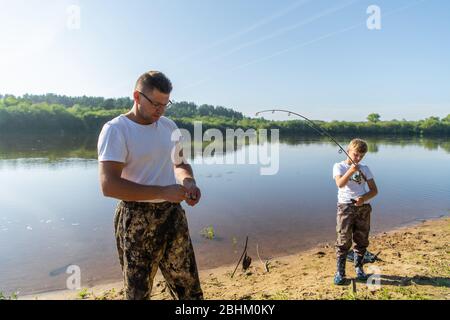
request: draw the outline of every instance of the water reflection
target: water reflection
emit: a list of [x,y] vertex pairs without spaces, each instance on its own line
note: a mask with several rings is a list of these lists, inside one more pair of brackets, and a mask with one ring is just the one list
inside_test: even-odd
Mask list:
[[[38,162],[53,162],[61,160],[66,161],[69,159],[97,159],[97,135],[92,134],[90,135],[4,135],[0,136],[0,159],[13,159],[34,158]],[[450,154],[450,140],[447,138],[436,138],[414,137],[407,138],[401,137],[363,137],[368,143],[369,153],[376,153],[379,149],[379,145],[403,147],[410,146],[420,146],[427,150],[435,150],[442,149]],[[298,136],[280,135],[280,142],[287,145],[334,145],[331,141],[325,137],[309,136]],[[247,138],[239,143],[236,138],[233,146],[227,145],[224,139],[224,154],[229,150],[236,151],[242,149],[242,147],[251,144],[251,139]],[[185,143],[184,148],[192,148],[191,157],[198,156],[194,151],[200,147],[195,140],[192,144]],[[345,147],[353,137],[345,137],[337,136],[336,138],[339,143]],[[212,143],[211,141],[202,141],[200,150],[204,151],[206,147]]]

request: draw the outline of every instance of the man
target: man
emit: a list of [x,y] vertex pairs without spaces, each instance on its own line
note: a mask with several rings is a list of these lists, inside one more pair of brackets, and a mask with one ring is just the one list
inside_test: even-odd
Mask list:
[[196,184],[191,166],[183,161],[173,160],[174,149],[182,156],[181,141],[173,141],[173,132],[179,130],[173,121],[163,116],[167,106],[171,103],[169,99],[172,88],[170,80],[161,72],[151,71],[140,76],[136,83],[133,95],[134,105],[130,111],[115,118],[104,125],[98,140],[98,152],[100,183],[103,195],[121,200],[117,205],[114,222],[118,252],[124,278],[124,299],[150,299],[154,276],[159,266],[174,299],[203,299],[196,263],[185,214],[180,204],[184,200],[192,207],[200,201],[201,193]]

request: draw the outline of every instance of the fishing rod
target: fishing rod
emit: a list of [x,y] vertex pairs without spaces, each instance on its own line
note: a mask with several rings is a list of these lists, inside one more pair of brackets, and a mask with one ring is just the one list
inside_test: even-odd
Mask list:
[[[256,112],[255,116],[259,116],[260,114],[265,113],[272,112],[270,113],[280,112],[287,113],[289,117],[292,114],[297,116],[305,120],[309,126],[322,136],[325,136],[332,140],[340,149],[339,152],[340,153],[344,152],[348,158],[349,158],[353,165],[358,166],[353,160],[347,152],[336,140],[333,136],[332,136],[325,130],[320,127],[315,123],[311,120],[304,116],[298,113],[289,110],[279,109],[267,109],[269,110],[264,110]],[[365,181],[367,181],[367,179],[363,172],[359,168],[358,170],[359,172]]]

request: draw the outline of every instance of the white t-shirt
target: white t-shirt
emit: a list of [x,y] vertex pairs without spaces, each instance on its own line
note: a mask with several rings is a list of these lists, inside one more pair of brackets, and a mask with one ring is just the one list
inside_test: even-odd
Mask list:
[[[343,187],[338,189],[338,203],[351,203],[351,199],[356,200],[358,197],[363,195],[368,192],[367,184],[365,180],[362,178],[360,173],[356,172],[349,180],[347,184]],[[345,160],[334,164],[333,169],[333,180],[337,175],[343,176],[347,172],[351,165],[347,164]],[[368,180],[373,179],[373,175],[369,168],[365,165],[359,164],[360,169]]]
[[[165,117],[161,117],[154,123],[147,125],[141,125],[129,119],[124,115],[120,115],[105,124],[102,129],[98,141],[98,161],[111,161],[120,162],[125,164],[121,177],[133,182],[145,185],[167,186],[168,185],[176,184],[172,156],[175,146],[179,147],[180,136],[178,127],[173,121]],[[172,133],[178,129],[178,141],[172,138]],[[143,200],[140,202],[161,202],[165,200],[156,199],[154,200]]]

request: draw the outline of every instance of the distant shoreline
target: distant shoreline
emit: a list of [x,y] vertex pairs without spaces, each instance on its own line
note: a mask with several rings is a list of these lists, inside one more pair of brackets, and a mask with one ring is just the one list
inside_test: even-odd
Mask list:
[[[35,133],[46,133],[61,134],[59,133],[99,132],[104,124],[115,117],[125,113],[132,107],[134,102],[129,98],[106,99],[102,97],[71,97],[63,95],[48,94],[44,95],[32,95],[26,94],[20,97],[9,95],[0,95],[0,133],[24,132]],[[289,121],[270,121],[271,113],[261,114],[266,117],[249,117],[238,111],[221,106],[215,106],[204,104],[199,106],[193,102],[180,101],[172,104],[166,111],[166,116],[174,120],[181,129],[193,130],[193,121],[201,121],[204,130],[212,128],[225,132],[225,129],[279,129],[281,134],[293,134],[310,135],[317,134],[313,128],[303,119],[292,114]],[[380,114],[372,113],[367,115],[367,121],[322,121],[318,119],[312,119],[316,125],[334,135],[370,136],[377,135],[450,137],[450,113],[444,117],[429,116],[425,119],[414,121],[404,119],[400,120],[384,120]],[[284,114],[287,119],[289,114]]]

